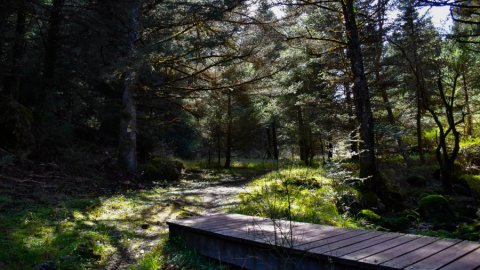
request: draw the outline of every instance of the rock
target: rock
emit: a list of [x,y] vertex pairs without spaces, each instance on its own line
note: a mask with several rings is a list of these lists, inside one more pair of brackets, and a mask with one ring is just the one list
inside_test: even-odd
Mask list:
[[439,222],[451,222],[455,220],[455,216],[448,201],[444,196],[436,194],[428,195],[421,198],[419,202],[419,210],[421,215],[424,219],[428,221]]
[[422,187],[426,186],[426,181],[425,177],[424,177],[420,175],[412,175],[407,178],[407,182],[412,186],[417,187]]

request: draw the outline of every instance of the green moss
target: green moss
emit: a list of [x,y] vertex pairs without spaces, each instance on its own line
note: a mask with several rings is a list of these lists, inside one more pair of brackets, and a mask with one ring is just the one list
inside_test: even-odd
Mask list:
[[419,202],[419,209],[422,216],[427,220],[435,222],[449,222],[454,221],[455,217],[448,201],[444,196],[436,194],[428,195],[421,198]]
[[417,219],[418,218],[412,215],[407,212],[401,212],[399,213],[395,213],[384,216],[382,219],[383,226],[391,230],[396,231],[402,231],[408,228],[411,223],[416,221]]
[[159,158],[157,157],[144,164],[140,166],[140,173],[143,180],[152,181],[161,181],[159,180],[173,181],[178,180],[184,167],[182,163],[178,161],[169,159]]
[[365,204],[365,205],[369,207],[373,207],[377,205],[378,201],[378,198],[376,194],[372,192],[365,192],[360,194],[360,198],[361,202]]
[[374,211],[367,209],[363,209],[359,212],[358,216],[372,222],[377,222],[381,220],[381,216],[374,212]]
[[[290,219],[298,221],[353,227],[358,226],[353,219],[347,217],[339,213],[336,203],[339,197],[339,193],[331,179],[325,178],[323,170],[319,169],[298,167],[288,169],[284,169],[267,174],[257,179],[247,186],[247,191],[239,195],[240,204],[230,211],[250,215],[255,215],[273,218]],[[352,190],[345,189],[341,191],[343,195],[350,192],[354,195]]]
[[460,181],[465,184],[468,185],[471,190],[472,191],[476,194],[474,195],[480,196],[480,175],[464,175],[460,177]]
[[407,182],[411,185],[417,187],[424,187],[426,184],[426,178],[421,175],[417,175],[417,174],[415,175],[411,175],[407,178]]

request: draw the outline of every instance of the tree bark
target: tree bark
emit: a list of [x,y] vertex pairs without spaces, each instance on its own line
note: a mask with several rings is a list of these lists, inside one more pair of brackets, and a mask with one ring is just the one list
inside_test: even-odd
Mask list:
[[469,137],[473,137],[473,119],[470,104],[470,100],[467,81],[466,77],[466,73],[467,72],[463,71],[462,78],[462,82],[463,82],[462,86],[464,94],[464,98],[466,110],[467,116],[466,114],[465,125],[465,135]]
[[352,94],[348,83],[344,83],[344,93],[346,97],[346,101],[348,108],[348,114],[349,118],[348,123],[351,130],[352,130],[349,135],[350,137],[350,148],[352,160],[358,161],[359,160],[358,149],[357,128],[355,118],[354,106],[351,98],[351,94]]
[[20,0],[22,1],[18,1],[15,34],[14,45],[13,43],[11,65],[12,65],[10,73],[4,80],[4,85],[3,94],[8,97],[16,100],[18,93],[20,85],[20,76],[21,70],[20,66],[25,54],[25,44],[26,22],[26,11],[25,0]]
[[306,144],[305,127],[303,116],[303,112],[301,106],[297,106],[297,111],[298,131],[298,140],[300,156],[300,160],[304,162],[307,166],[307,148]]
[[364,182],[365,188],[371,191],[378,191],[384,185],[380,185],[380,180],[377,176],[374,135],[374,123],[372,111],[371,112],[370,95],[367,80],[365,75],[363,58],[361,50],[360,38],[358,32],[355,9],[353,0],[342,1],[342,8],[348,44],[348,54],[350,61],[354,82],[353,90],[357,117],[360,123],[360,143],[359,152],[360,178],[366,179]]
[[[120,124],[120,137],[119,142],[120,162],[126,172],[135,173],[137,168],[137,158],[136,143],[137,123],[136,106],[134,98],[134,91],[133,89],[135,81],[135,74],[129,67],[124,74],[123,85],[123,98],[122,96],[123,112]],[[129,19],[129,33],[127,41],[128,47],[127,58],[133,57],[135,53],[135,42],[138,38],[138,25],[139,5],[137,0],[131,0]]]
[[231,93],[231,89],[227,90],[227,125],[226,142],[225,157],[225,161],[224,168],[229,169],[231,166],[231,158],[232,138],[232,106]]
[[273,119],[272,124],[271,122],[272,137],[273,151],[273,155],[274,159],[278,161],[279,159],[279,154],[278,143],[277,134],[276,119]]
[[[378,30],[377,35],[378,37],[375,43],[375,56],[374,60],[375,74],[375,80],[377,89],[381,94],[382,98],[387,114],[387,118],[390,125],[395,126],[396,123],[392,108],[386,88],[384,84],[384,80],[383,76],[381,72],[381,59],[383,52],[383,43],[384,31],[383,24],[385,19],[386,5],[385,1],[379,1],[378,6],[377,12]],[[400,135],[396,133],[394,136],[398,146],[401,155],[407,165],[410,166],[410,160]]]
[[416,30],[413,16],[414,12],[414,8],[412,2],[409,2],[409,6],[407,7],[406,22],[410,40],[409,41],[411,52],[413,53],[412,57],[413,70],[416,82],[416,100],[417,106],[416,119],[416,123],[417,145],[420,161],[423,165],[425,162],[424,148],[423,131],[422,120],[423,112],[425,109],[425,96],[426,90],[425,81],[422,64],[420,58],[418,54],[418,49],[417,45],[418,41],[417,36],[417,32]]
[[57,59],[59,44],[59,36],[62,18],[61,13],[64,4],[64,0],[54,0],[51,9],[45,52],[43,67],[43,75],[42,84],[39,97],[39,103],[46,109],[51,109],[50,106],[53,106],[52,101],[50,101],[52,88],[54,84],[56,63]]
[[268,127],[264,130],[266,130],[266,155],[267,159],[272,159],[272,140],[271,131],[271,127]]

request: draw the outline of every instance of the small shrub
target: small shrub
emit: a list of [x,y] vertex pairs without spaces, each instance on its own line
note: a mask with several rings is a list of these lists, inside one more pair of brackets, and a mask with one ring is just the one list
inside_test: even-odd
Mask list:
[[407,182],[411,185],[415,187],[424,187],[426,185],[426,181],[425,177],[424,177],[420,175],[412,175],[407,178]]
[[459,180],[461,184],[466,184],[475,195],[480,197],[480,175],[462,175]]
[[444,196],[436,194],[428,195],[421,198],[419,202],[419,207],[420,213],[426,220],[436,222],[446,222],[451,221],[455,218],[452,210],[448,201]]
[[179,179],[181,175],[183,168],[183,164],[180,162],[175,160],[158,158],[158,156],[140,167],[141,175],[142,180],[152,181],[159,180],[174,181]]
[[366,192],[360,194],[360,201],[368,207],[373,207],[377,206],[378,202],[378,198],[376,194],[372,192]]
[[410,215],[406,212],[402,212],[400,213],[396,213],[383,217],[382,222],[383,220],[383,226],[394,231],[401,231],[407,229],[409,225],[410,225],[412,220],[417,220]]
[[362,209],[358,214],[359,217],[362,218],[363,218],[371,222],[375,223],[381,220],[381,216],[374,212],[374,211],[367,209]]

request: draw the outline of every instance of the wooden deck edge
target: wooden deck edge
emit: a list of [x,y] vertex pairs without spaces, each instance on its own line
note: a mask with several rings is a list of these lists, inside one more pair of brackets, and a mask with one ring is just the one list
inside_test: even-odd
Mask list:
[[334,257],[297,250],[288,247],[274,246],[266,243],[262,243],[247,239],[242,239],[226,235],[222,235],[172,222],[167,222],[171,237],[178,237],[187,244],[187,246],[194,249],[202,255],[230,264],[246,269],[276,270],[287,269],[298,270],[329,269],[342,270],[365,269],[379,269],[382,267],[352,261]]

